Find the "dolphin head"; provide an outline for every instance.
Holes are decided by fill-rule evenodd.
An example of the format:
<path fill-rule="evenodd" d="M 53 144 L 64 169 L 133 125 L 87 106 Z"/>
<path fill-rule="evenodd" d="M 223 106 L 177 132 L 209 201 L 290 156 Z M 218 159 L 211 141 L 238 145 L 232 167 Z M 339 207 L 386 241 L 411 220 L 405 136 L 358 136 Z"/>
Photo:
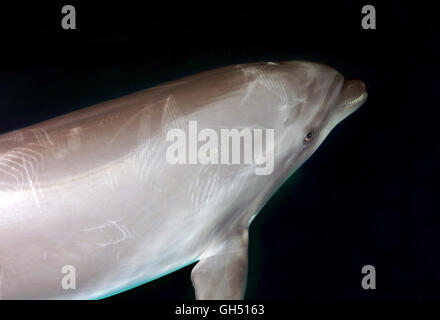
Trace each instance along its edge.
<path fill-rule="evenodd" d="M 367 95 L 364 83 L 359 80 L 347 80 L 337 71 L 327 66 L 315 63 L 301 62 L 299 65 L 295 63 L 290 83 L 290 88 L 295 88 L 291 100 L 294 102 L 290 105 L 289 116 L 286 120 L 286 129 L 284 133 L 285 143 L 285 150 L 289 150 L 287 157 L 290 164 L 294 163 L 294 167 L 297 168 L 310 157 L 336 125 L 355 111 L 365 102 Z"/>

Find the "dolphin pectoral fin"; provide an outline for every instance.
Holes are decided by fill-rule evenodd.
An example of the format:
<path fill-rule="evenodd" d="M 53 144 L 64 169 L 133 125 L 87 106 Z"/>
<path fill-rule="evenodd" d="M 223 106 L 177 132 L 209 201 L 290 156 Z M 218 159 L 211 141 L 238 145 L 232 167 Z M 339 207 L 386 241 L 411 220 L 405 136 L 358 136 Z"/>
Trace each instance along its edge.
<path fill-rule="evenodd" d="M 216 254 L 200 260 L 193 269 L 191 274 L 191 278 L 196 294 L 196 299 L 201 300 L 211 300 L 215 299 L 224 300 L 236 300 L 243 299 L 245 288 L 247 272 L 247 263 L 248 235 L 247 230 L 228 240 L 226 244 Z"/>

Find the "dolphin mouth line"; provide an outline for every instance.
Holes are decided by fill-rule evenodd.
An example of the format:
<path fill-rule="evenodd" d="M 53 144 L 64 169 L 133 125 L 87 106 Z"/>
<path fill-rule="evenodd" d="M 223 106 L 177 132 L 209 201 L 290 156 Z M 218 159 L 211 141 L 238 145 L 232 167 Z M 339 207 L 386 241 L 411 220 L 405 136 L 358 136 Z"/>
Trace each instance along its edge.
<path fill-rule="evenodd" d="M 364 91 L 359 97 L 349 100 L 345 102 L 344 101 L 343 107 L 346 107 L 354 105 L 363 101 L 364 101 L 367 95 L 366 91 L 365 93 Z"/>

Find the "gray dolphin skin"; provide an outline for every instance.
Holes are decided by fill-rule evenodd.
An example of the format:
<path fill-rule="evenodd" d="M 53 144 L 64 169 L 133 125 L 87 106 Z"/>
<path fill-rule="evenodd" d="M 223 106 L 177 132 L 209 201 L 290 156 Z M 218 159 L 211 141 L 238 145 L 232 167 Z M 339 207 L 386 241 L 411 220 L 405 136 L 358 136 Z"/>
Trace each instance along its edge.
<path fill-rule="evenodd" d="M 275 191 L 318 147 L 334 127 L 363 104 L 367 97 L 363 81 L 345 80 L 339 72 L 325 65 L 300 61 L 241 64 L 204 72 L 80 110 L 28 127 L 0 135 L 0 297 L 4 299 L 98 299 L 118 293 L 155 279 L 197 261 L 191 276 L 197 299 L 242 299 L 244 294 L 247 270 L 248 229 L 251 221 Z M 238 161 L 214 162 L 221 149 L 215 147 L 214 132 L 221 138 L 226 131 L 239 132 L 239 148 L 233 148 L 233 135 L 220 154 L 226 158 L 245 148 L 245 142 L 253 141 L 255 160 L 250 163 L 241 160 L 249 155 L 244 150 Z M 195 123 L 199 134 L 196 149 L 190 139 Z M 181 133 L 189 134 L 183 148 L 175 148 Z M 210 145 L 206 154 L 212 162 L 203 161 L 202 145 Z M 265 132 L 263 143 L 257 144 L 258 132 Z M 170 156 L 179 156 L 177 163 L 169 162 Z M 177 154 L 188 149 L 188 154 Z"/>

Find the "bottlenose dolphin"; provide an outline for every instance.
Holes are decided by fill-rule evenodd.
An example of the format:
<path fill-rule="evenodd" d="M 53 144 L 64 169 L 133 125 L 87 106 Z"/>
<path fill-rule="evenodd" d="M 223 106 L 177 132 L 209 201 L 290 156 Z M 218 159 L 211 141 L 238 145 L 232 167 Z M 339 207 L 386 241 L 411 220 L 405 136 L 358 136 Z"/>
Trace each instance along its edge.
<path fill-rule="evenodd" d="M 345 80 L 339 72 L 325 65 L 300 61 L 286 61 L 235 65 L 201 73 L 70 113 L 32 126 L 0 135 L 0 297 L 6 299 L 92 299 L 106 297 L 152 280 L 197 261 L 191 275 L 197 299 L 238 299 L 243 298 L 247 269 L 248 228 L 252 220 L 271 195 L 318 147 L 334 126 L 364 103 L 367 95 L 363 81 Z M 221 151 L 213 139 L 223 129 L 237 130 L 239 134 L 239 148 L 230 145 L 228 157 L 241 150 L 251 132 L 250 141 L 254 143 L 250 150 L 256 156 L 251 163 L 245 163 L 246 151 L 238 157 L 239 162 L 201 162 L 203 151 L 210 160 Z M 179 148 L 171 149 L 182 132 L 188 132 L 187 143 L 194 146 L 182 145 L 188 161 L 170 161 L 169 156 L 178 156 Z M 197 125 L 199 142 L 188 141 L 192 124 Z M 272 134 L 263 136 L 262 143 L 257 144 L 257 133 L 262 130 Z M 201 130 L 208 134 L 200 139 Z M 267 170 L 258 174 L 257 168 Z"/>

